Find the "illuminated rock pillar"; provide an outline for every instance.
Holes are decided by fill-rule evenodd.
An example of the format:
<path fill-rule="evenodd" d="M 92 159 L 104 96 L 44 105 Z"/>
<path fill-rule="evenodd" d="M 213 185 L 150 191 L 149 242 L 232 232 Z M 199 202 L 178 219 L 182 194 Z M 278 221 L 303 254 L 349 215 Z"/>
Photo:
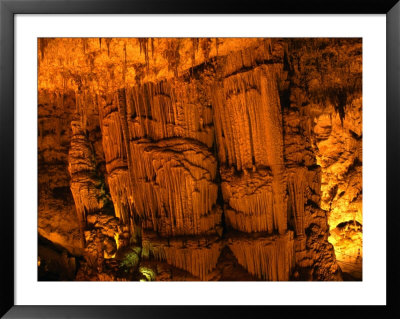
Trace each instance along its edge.
<path fill-rule="evenodd" d="M 287 230 L 287 176 L 285 167 L 281 108 L 277 80 L 278 65 L 264 63 L 272 57 L 266 48 L 255 55 L 244 50 L 227 57 L 220 81 L 216 85 L 212 93 L 214 101 L 214 114 L 219 157 L 221 167 L 222 191 L 225 203 L 225 216 L 228 227 L 248 234 L 237 237 L 228 233 L 228 245 L 242 266 L 261 279 L 270 280 L 289 280 L 294 263 L 293 233 Z M 258 66 L 258 61 L 265 62 Z M 273 235 L 277 231 L 279 235 Z"/>
<path fill-rule="evenodd" d="M 219 255 L 220 247 L 216 229 L 220 227 L 222 210 L 217 206 L 218 187 L 216 183 L 217 161 L 211 151 L 214 140 L 211 107 L 201 103 L 196 99 L 198 94 L 196 86 L 172 81 L 163 81 L 156 83 L 149 83 L 119 90 L 101 109 L 103 139 L 110 189 L 116 209 L 116 214 L 121 216 L 125 223 L 129 219 L 138 223 L 142 230 L 143 257 L 165 261 L 194 275 L 203 279 L 215 266 Z M 174 237 L 186 235 L 185 241 Z M 129 206 L 129 212 L 123 208 Z"/>
<path fill-rule="evenodd" d="M 84 231 L 87 225 L 87 218 L 88 214 L 99 212 L 103 207 L 103 202 L 101 201 L 100 184 L 100 180 L 97 174 L 95 158 L 93 147 L 89 141 L 85 132 L 82 128 L 81 119 L 71 121 L 72 133 L 71 144 L 68 156 L 68 168 L 71 178 L 71 190 L 75 203 L 77 215 L 79 221 L 83 242 L 84 240 Z M 84 242 L 82 244 L 84 247 Z"/>

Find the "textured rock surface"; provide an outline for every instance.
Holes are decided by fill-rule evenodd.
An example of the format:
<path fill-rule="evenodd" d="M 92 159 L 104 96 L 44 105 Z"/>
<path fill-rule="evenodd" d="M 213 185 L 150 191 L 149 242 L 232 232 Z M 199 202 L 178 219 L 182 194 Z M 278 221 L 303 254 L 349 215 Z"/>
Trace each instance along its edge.
<path fill-rule="evenodd" d="M 247 72 L 238 73 L 225 78 L 222 83 L 221 91 L 222 96 L 215 102 L 218 149 L 220 154 L 220 160 L 221 166 L 233 167 L 237 171 L 247 175 L 249 170 L 256 172 L 258 167 L 271 169 L 272 178 L 269 190 L 258 196 L 247 196 L 249 204 L 245 200 L 241 203 L 256 216 L 261 214 L 267 218 L 272 220 L 273 226 L 267 221 L 262 223 L 265 227 L 259 226 L 261 231 L 277 229 L 281 234 L 285 233 L 287 224 L 286 219 L 287 200 L 286 193 L 286 180 L 284 172 L 282 124 L 282 117 L 280 111 L 279 95 L 274 73 L 269 66 L 261 66 Z M 244 189 L 245 193 L 249 194 L 249 189 Z M 253 190 L 257 188 L 256 184 L 252 186 Z M 245 181 L 245 185 L 249 185 L 249 181 Z M 272 195 L 272 199 L 267 197 Z M 256 206 L 260 207 L 252 210 Z M 239 211 L 244 212 L 239 207 Z"/>
<path fill-rule="evenodd" d="M 41 235 L 77 256 L 76 280 L 342 280 L 340 266 L 354 278 L 359 278 L 362 253 L 362 154 L 361 41 L 356 39 L 127 39 L 88 38 L 84 39 L 40 39 L 38 44 L 39 78 L 39 230 Z"/>
<path fill-rule="evenodd" d="M 38 214 L 38 234 L 54 243 L 62 246 L 72 253 L 79 254 L 82 247 L 81 242 L 82 238 L 76 213 L 76 209 L 70 188 L 70 179 L 68 171 L 68 151 L 70 144 L 72 133 L 71 128 L 69 124 L 72 119 L 75 105 L 75 101 L 70 94 L 62 95 L 43 91 L 38 93 Z"/>
<path fill-rule="evenodd" d="M 237 237 L 233 236 L 228 238 L 228 245 L 240 264 L 252 274 L 261 279 L 275 281 L 288 281 L 290 277 L 295 264 L 294 253 L 295 255 L 294 246 L 293 233 L 289 231 L 285 235 L 273 236 L 253 236 L 245 237 L 241 236 Z"/>
<path fill-rule="evenodd" d="M 100 191 L 101 182 L 96 169 L 96 166 L 94 150 L 90 142 L 89 142 L 86 134 L 82 128 L 82 123 L 78 120 L 71 122 L 72 130 L 71 146 L 69 151 L 68 162 L 69 164 L 68 169 L 71 176 L 71 191 L 73 195 L 77 212 L 78 220 L 82 227 L 82 229 L 86 226 L 88 214 L 99 212 L 103 207 L 103 202 L 101 198 L 101 189 Z"/>
<path fill-rule="evenodd" d="M 207 276 L 215 267 L 217 263 L 221 248 L 221 243 L 218 237 L 194 237 L 167 239 L 162 239 L 155 235 L 144 231 L 142 239 L 143 251 L 142 253 L 145 258 L 153 257 L 157 260 L 168 261 L 166 262 L 178 268 L 183 269 L 202 280 L 207 280 Z"/>
<path fill-rule="evenodd" d="M 362 235 L 360 226 L 353 229 L 340 227 L 335 229 L 343 223 L 362 223 L 362 95 L 361 88 L 362 66 L 362 48 L 360 43 L 351 39 L 339 41 L 329 41 L 325 39 L 315 39 L 308 48 L 300 45 L 294 41 L 290 45 L 293 51 L 292 60 L 293 70 L 289 92 L 289 105 L 308 118 L 301 121 L 306 132 L 318 165 L 321 167 L 321 198 L 320 207 L 326 211 L 331 235 L 329 241 L 334 244 L 337 259 L 348 263 L 351 256 L 351 267 L 357 268 L 357 278 L 361 280 Z"/>
<path fill-rule="evenodd" d="M 168 139 L 157 143 L 143 142 L 139 141 L 133 145 L 132 156 L 136 158 L 141 158 L 141 161 L 135 161 L 134 170 L 134 190 L 136 194 L 135 201 L 137 212 L 142 216 L 144 229 L 152 229 L 163 236 L 186 235 L 208 233 L 212 231 L 221 218 L 221 210 L 216 207 L 217 193 L 217 185 L 212 181 L 215 179 L 217 163 L 212 154 L 204 147 L 189 140 L 175 139 Z"/>

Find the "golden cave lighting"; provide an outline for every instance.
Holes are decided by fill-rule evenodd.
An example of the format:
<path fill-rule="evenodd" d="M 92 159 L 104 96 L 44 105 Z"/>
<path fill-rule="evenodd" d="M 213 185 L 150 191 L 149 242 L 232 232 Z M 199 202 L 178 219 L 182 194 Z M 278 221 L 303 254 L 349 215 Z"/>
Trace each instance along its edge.
<path fill-rule="evenodd" d="M 38 272 L 40 280 L 113 281 L 245 281 L 256 280 L 279 281 L 311 281 L 362 280 L 362 41 L 355 38 L 39 38 L 38 43 L 38 232 L 39 237 Z"/>

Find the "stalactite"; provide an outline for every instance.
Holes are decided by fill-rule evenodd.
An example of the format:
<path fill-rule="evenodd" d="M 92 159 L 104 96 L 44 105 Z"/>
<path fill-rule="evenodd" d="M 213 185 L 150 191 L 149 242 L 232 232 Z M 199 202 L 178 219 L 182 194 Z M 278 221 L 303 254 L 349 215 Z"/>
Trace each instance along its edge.
<path fill-rule="evenodd" d="M 252 169 L 253 161 L 258 166 L 275 166 L 283 164 L 282 118 L 281 120 L 279 96 L 276 84 L 273 80 L 273 72 L 267 65 L 248 72 L 239 73 L 223 80 L 222 86 L 212 95 L 216 97 L 214 101 L 216 122 L 219 127 L 217 138 L 220 144 L 228 154 L 228 163 L 225 158 L 220 157 L 222 164 L 235 165 L 238 170 L 247 169 Z"/>
<path fill-rule="evenodd" d="M 169 39 L 171 40 L 167 42 L 167 48 L 163 51 L 163 55 L 166 60 L 167 60 L 168 64 L 168 71 L 173 71 L 175 77 L 178 77 L 178 69 L 180 61 L 180 40 L 181 39 L 178 38 L 174 39 Z"/>
<path fill-rule="evenodd" d="M 169 83 L 161 82 L 155 85 L 150 84 L 137 88 L 120 90 L 117 98 L 113 98 L 101 107 L 102 128 L 107 170 L 109 174 L 108 181 L 117 215 L 126 223 L 130 212 L 138 215 L 143 220 L 143 227 L 158 231 L 161 235 L 197 234 L 215 232 L 216 225 L 220 223 L 222 211 L 216 206 L 217 187 L 214 181 L 216 174 L 216 160 L 205 146 L 195 141 L 204 139 L 197 132 L 202 129 L 194 124 L 199 122 L 199 117 L 204 118 L 204 122 L 208 123 L 212 121 L 211 109 L 200 106 L 188 108 L 180 105 L 193 100 L 191 92 L 185 93 L 184 89 L 179 89 L 177 95 Z M 213 142 L 213 133 L 206 131 L 209 147 Z M 171 139 L 180 135 L 194 139 Z M 142 137 L 150 137 L 160 142 L 155 143 Z M 130 179 L 125 172 L 131 170 Z M 171 197 L 171 189 L 176 195 Z M 128 183 L 133 183 L 131 188 Z"/>
<path fill-rule="evenodd" d="M 275 52 L 271 52 L 267 47 L 271 47 L 272 43 L 271 39 L 264 39 L 264 45 L 258 45 L 255 47 L 249 47 L 233 52 L 225 57 L 224 58 L 225 60 L 222 66 L 222 76 L 227 77 L 233 74 L 238 73 L 249 70 L 261 65 L 268 63 L 269 67 L 275 68 L 277 71 L 282 68 L 281 60 L 282 54 L 282 49 L 277 41 L 274 44 L 274 50 Z"/>
<path fill-rule="evenodd" d="M 215 225 L 221 222 L 221 210 L 215 206 L 217 198 L 217 187 L 214 181 L 216 174 L 216 161 L 212 154 L 207 148 L 212 146 L 214 140 L 212 122 L 212 113 L 210 107 L 204 106 L 197 100 L 198 93 L 195 86 L 185 85 L 177 86 L 173 83 L 163 81 L 155 84 L 151 83 L 126 90 L 126 101 L 120 101 L 120 105 L 126 105 L 126 117 L 128 124 L 130 152 L 132 160 L 128 161 L 132 167 L 132 173 L 133 189 L 136 212 L 143 220 L 143 227 L 152 229 L 163 235 L 196 234 L 215 232 Z"/>
<path fill-rule="evenodd" d="M 202 39 L 201 40 L 201 47 L 205 61 L 209 59 L 209 55 L 211 50 L 211 40 L 208 38 L 204 38 Z"/>
<path fill-rule="evenodd" d="M 127 168 L 129 175 L 128 183 L 127 188 L 133 191 L 133 185 L 132 185 L 134 177 L 133 164 L 133 160 L 131 152 L 130 143 L 130 137 L 127 114 L 127 105 L 126 88 L 118 90 L 117 99 L 118 110 L 120 118 L 123 136 L 123 141 L 125 148 L 127 156 Z M 132 204 L 133 198 L 132 200 L 133 193 L 131 193 L 127 201 L 129 205 L 128 207 L 132 207 L 131 202 Z M 132 218 L 133 211 L 131 210 L 129 214 Z M 130 219 L 125 219 L 125 222 L 131 221 L 131 217 Z M 124 208 L 125 212 L 128 208 Z M 133 227 L 131 227 L 131 228 L 133 232 Z"/>
<path fill-rule="evenodd" d="M 286 216 L 287 207 L 286 182 L 283 151 L 282 117 L 279 96 L 274 74 L 274 67 L 264 65 L 250 71 L 238 73 L 225 78 L 222 83 L 213 93 L 214 99 L 214 110 L 217 139 L 219 147 L 219 156 L 221 164 L 233 166 L 239 171 L 255 170 L 259 167 L 270 167 L 273 175 L 272 185 L 273 201 L 273 223 L 281 234 L 285 233 L 287 221 Z"/>
<path fill-rule="evenodd" d="M 118 108 L 118 102 L 116 97 L 112 95 L 106 97 L 106 100 L 98 105 L 102 134 L 102 140 L 105 153 L 106 167 L 108 174 L 108 181 L 110 192 L 114 205 L 116 216 L 122 220 L 125 225 L 129 225 L 129 220 L 134 209 L 132 184 L 132 177 L 128 170 L 127 147 L 124 141 L 123 127 L 121 117 Z"/>
<path fill-rule="evenodd" d="M 94 213 L 100 211 L 103 207 L 103 202 L 100 200 L 101 196 L 99 185 L 100 181 L 96 169 L 95 156 L 91 145 L 82 129 L 80 120 L 71 121 L 72 135 L 71 144 L 68 157 L 68 168 L 71 178 L 71 190 L 75 203 L 78 218 L 82 232 L 86 225 L 87 214 Z"/>
<path fill-rule="evenodd" d="M 264 231 L 271 233 L 279 227 L 275 222 L 274 214 L 277 212 L 274 208 L 272 184 L 272 176 L 270 171 L 260 169 L 256 172 L 250 172 L 236 177 L 231 170 L 221 169 L 222 185 L 221 183 L 223 197 L 227 203 L 225 214 L 227 221 L 233 228 L 246 232 L 260 232 Z"/>
<path fill-rule="evenodd" d="M 195 64 L 196 54 L 198 50 L 199 43 L 199 39 L 197 38 L 192 38 L 192 69 Z"/>
<path fill-rule="evenodd" d="M 288 184 L 290 205 L 293 212 L 295 223 L 295 230 L 297 236 L 305 236 L 304 215 L 304 209 L 306 197 L 305 196 L 306 181 L 305 172 L 306 168 L 301 168 L 293 171 L 288 177 Z"/>
<path fill-rule="evenodd" d="M 142 240 L 143 250 L 142 254 L 144 258 L 150 258 L 152 257 L 157 260 L 164 261 L 178 268 L 183 269 L 202 280 L 207 280 L 207 276 L 215 267 L 217 263 L 221 248 L 221 243 L 217 237 L 201 237 L 178 239 L 161 239 L 154 234 L 144 231 Z"/>
<path fill-rule="evenodd" d="M 128 166 L 128 171 L 131 177 L 134 177 L 131 166 L 133 161 L 129 144 L 130 138 L 128 123 L 127 114 L 126 89 L 120 89 L 118 92 L 118 96 L 117 101 L 118 109 L 120 120 L 123 136 L 123 141 L 125 148 L 127 156 Z"/>
<path fill-rule="evenodd" d="M 82 38 L 82 46 L 83 54 L 86 54 L 87 44 L 87 40 L 86 38 Z"/>
<path fill-rule="evenodd" d="M 131 183 L 130 178 L 128 172 L 126 168 L 115 168 L 108 176 L 108 182 L 111 196 L 113 201 L 115 212 L 116 217 L 120 218 L 125 225 L 129 225 L 129 219 L 131 214 L 134 210 L 134 200 L 132 197 L 133 191 L 131 188 Z"/>
<path fill-rule="evenodd" d="M 228 245 L 236 257 L 239 263 L 252 274 L 263 280 L 278 281 L 288 281 L 295 263 L 294 254 L 294 248 L 293 233 L 289 230 L 286 234 L 277 236 L 259 237 L 252 238 L 238 237 L 231 238 L 231 239 Z"/>
<path fill-rule="evenodd" d="M 115 264 L 113 271 L 118 269 L 117 259 L 134 244 L 142 245 L 145 262 L 183 273 L 179 268 L 202 280 L 219 278 L 225 268 L 243 267 L 260 280 L 290 280 L 294 265 L 304 278 L 329 279 L 340 277 L 332 247 L 327 240 L 329 232 L 326 215 L 350 212 L 360 219 L 362 190 L 361 186 L 362 152 L 361 98 L 354 100 L 347 88 L 325 89 L 326 83 L 338 78 L 336 70 L 320 76 L 320 68 L 325 68 L 319 53 L 324 52 L 330 65 L 329 54 L 335 52 L 335 59 L 340 60 L 337 45 L 310 55 L 310 48 L 296 53 L 300 56 L 295 60 L 291 40 L 279 39 L 157 39 L 156 49 L 153 38 L 129 39 L 94 38 L 73 40 L 39 39 L 38 50 L 41 89 L 51 90 L 52 97 L 39 102 L 38 135 L 39 159 L 46 174 L 40 181 L 41 211 L 46 211 L 40 227 L 53 230 L 45 219 L 58 214 L 63 217 L 75 206 L 81 230 L 86 240 L 87 264 L 91 265 L 95 273 L 105 271 L 111 261 Z M 361 46 L 356 46 L 351 52 L 355 60 L 340 67 L 343 72 L 361 74 Z M 60 197 L 66 195 L 64 188 L 69 186 L 72 192 L 71 205 L 63 211 Z M 347 98 L 329 96 L 331 105 L 318 105 L 320 94 L 343 95 Z M 351 230 L 340 226 L 335 232 L 338 241 Z M 67 163 L 71 179 L 56 176 Z M 100 198 L 108 188 L 112 199 L 108 207 Z M 92 105 L 97 105 L 100 125 L 93 118 Z M 74 233 L 67 228 L 66 236 L 78 238 L 76 224 Z M 62 240 L 57 241 L 73 247 L 73 240 Z M 319 43 L 313 40 L 306 42 L 312 47 Z M 71 123 L 74 106 L 77 117 Z M 231 255 L 219 255 L 222 248 Z M 185 272 L 184 278 L 194 278 Z M 74 215 L 70 224 L 77 223 Z M 72 133 L 66 126 L 72 124 Z"/>
<path fill-rule="evenodd" d="M 148 45 L 149 39 L 147 38 L 139 38 L 138 41 L 139 41 L 140 53 L 142 53 L 143 52 L 145 56 L 145 62 L 147 70 L 149 70 L 149 62 Z"/>
<path fill-rule="evenodd" d="M 39 46 L 41 60 L 43 60 L 45 56 L 45 52 L 46 48 L 48 45 L 50 41 L 50 39 L 44 38 L 38 38 L 38 48 Z"/>
<path fill-rule="evenodd" d="M 177 139 L 170 139 L 152 143 L 142 140 L 131 143 L 132 157 L 140 160 L 134 162 L 134 179 L 135 199 L 138 212 L 145 220 L 145 228 L 151 227 L 163 235 L 199 234 L 211 231 L 220 220 L 221 212 L 215 207 L 217 198 L 217 186 L 214 182 L 216 174 L 216 161 L 212 154 L 201 145 L 189 140 Z"/>
<path fill-rule="evenodd" d="M 173 137 L 185 137 L 194 139 L 199 141 L 211 148 L 214 138 L 214 131 L 212 123 L 212 111 L 210 107 L 203 105 L 199 100 L 199 93 L 195 85 L 189 84 L 181 84 L 162 81 L 156 84 L 148 83 L 142 86 L 129 89 L 127 96 L 129 127 L 132 139 L 136 139 L 144 137 L 150 138 L 156 140 Z"/>
<path fill-rule="evenodd" d="M 105 38 L 106 43 L 107 47 L 107 52 L 109 58 L 110 56 L 110 47 L 112 40 L 112 38 Z"/>

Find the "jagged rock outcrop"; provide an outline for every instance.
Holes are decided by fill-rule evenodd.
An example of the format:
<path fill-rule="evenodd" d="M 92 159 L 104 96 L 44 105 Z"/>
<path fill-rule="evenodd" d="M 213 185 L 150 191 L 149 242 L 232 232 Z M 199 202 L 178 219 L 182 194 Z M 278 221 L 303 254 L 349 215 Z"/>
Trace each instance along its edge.
<path fill-rule="evenodd" d="M 335 255 L 342 253 L 360 258 L 362 219 L 362 158 L 361 41 L 354 39 L 97 39 L 40 39 L 39 44 L 39 86 L 41 91 L 58 92 L 51 96 L 51 104 L 39 102 L 39 232 L 45 237 L 60 244 L 76 255 L 77 248 L 84 259 L 78 259 L 76 280 L 341 280 L 342 276 Z M 62 208 L 56 192 L 69 204 Z M 60 225 L 60 216 L 64 216 L 69 226 Z M 349 233 L 354 240 L 346 241 Z"/>
<path fill-rule="evenodd" d="M 357 269 L 358 274 L 355 278 L 361 279 L 361 266 L 362 248 L 361 231 L 349 229 L 347 233 L 334 229 L 342 223 L 355 222 L 362 223 L 362 104 L 361 88 L 362 68 L 362 50 L 361 43 L 355 39 L 339 40 L 331 41 L 327 39 L 314 39 L 307 49 L 294 40 L 288 45 L 292 48 L 291 69 L 291 86 L 287 93 L 290 106 L 301 114 L 303 129 L 311 144 L 307 151 L 312 150 L 318 164 L 321 168 L 321 201 L 317 203 L 327 212 L 327 217 L 331 234 L 329 241 L 334 244 L 337 258 L 350 264 Z M 340 238 L 355 238 L 342 246 Z"/>
<path fill-rule="evenodd" d="M 118 218 L 112 216 L 99 214 L 92 214 L 87 216 L 87 222 L 90 227 L 88 230 L 85 230 L 85 257 L 89 266 L 96 269 L 98 273 L 103 273 L 103 267 L 104 259 L 114 258 L 120 245 L 120 235 L 122 232 Z"/>
<path fill-rule="evenodd" d="M 339 115 L 333 112 L 322 115 L 318 118 L 314 130 L 316 134 L 317 157 L 323 171 L 321 188 L 322 194 L 321 207 L 328 211 L 328 221 L 331 233 L 329 240 L 335 247 L 336 254 L 342 268 L 357 278 L 361 278 L 362 258 L 362 144 L 361 117 L 361 99 L 355 99 L 347 107 L 348 111 L 345 118 L 341 121 Z M 325 134 L 321 136 L 319 132 L 322 125 L 325 129 Z"/>
<path fill-rule="evenodd" d="M 71 176 L 71 191 L 74 198 L 78 219 L 78 220 L 83 230 L 86 225 L 88 214 L 99 212 L 104 206 L 104 202 L 101 191 L 101 181 L 98 175 L 93 147 L 89 141 L 84 130 L 82 128 L 82 123 L 78 119 L 71 122 L 72 131 L 71 146 L 69 151 L 68 162 L 69 164 L 68 169 Z"/>
<path fill-rule="evenodd" d="M 336 266 L 336 261 L 333 248 L 327 241 L 329 230 L 326 218 L 326 212 L 320 209 L 321 195 L 321 168 L 317 164 L 317 159 L 312 150 L 312 142 L 310 124 L 307 117 L 301 114 L 296 106 L 292 104 L 287 106 L 283 113 L 285 142 L 285 161 L 287 170 L 288 192 L 288 217 L 290 228 L 295 230 L 295 256 L 297 268 L 296 273 L 298 277 L 293 279 L 336 280 L 341 279 L 340 271 Z M 313 234 L 318 230 L 318 237 Z M 318 268 L 318 273 L 313 271 Z"/>
<path fill-rule="evenodd" d="M 68 169 L 68 153 L 71 137 L 71 129 L 69 124 L 72 118 L 75 106 L 75 102 L 69 94 L 60 94 L 43 91 L 38 93 L 38 231 L 39 235 L 49 240 L 55 244 L 60 245 L 75 255 L 79 255 L 82 247 L 81 242 L 82 236 L 76 214 L 75 204 L 70 189 L 70 183 Z"/>
<path fill-rule="evenodd" d="M 60 245 L 74 255 L 78 255 L 82 253 L 83 236 L 78 219 L 74 200 L 70 188 L 70 175 L 68 171 L 68 154 L 70 147 L 72 135 L 71 122 L 79 109 L 84 116 L 86 129 L 88 133 L 88 139 L 93 147 L 95 160 L 97 164 L 96 169 L 100 174 L 104 171 L 103 164 L 103 151 L 101 145 L 101 138 L 98 127 L 98 115 L 89 99 L 66 88 L 61 88 L 53 92 L 45 89 L 38 90 L 38 187 L 39 192 L 38 201 L 38 230 L 40 235 L 54 243 Z"/>

